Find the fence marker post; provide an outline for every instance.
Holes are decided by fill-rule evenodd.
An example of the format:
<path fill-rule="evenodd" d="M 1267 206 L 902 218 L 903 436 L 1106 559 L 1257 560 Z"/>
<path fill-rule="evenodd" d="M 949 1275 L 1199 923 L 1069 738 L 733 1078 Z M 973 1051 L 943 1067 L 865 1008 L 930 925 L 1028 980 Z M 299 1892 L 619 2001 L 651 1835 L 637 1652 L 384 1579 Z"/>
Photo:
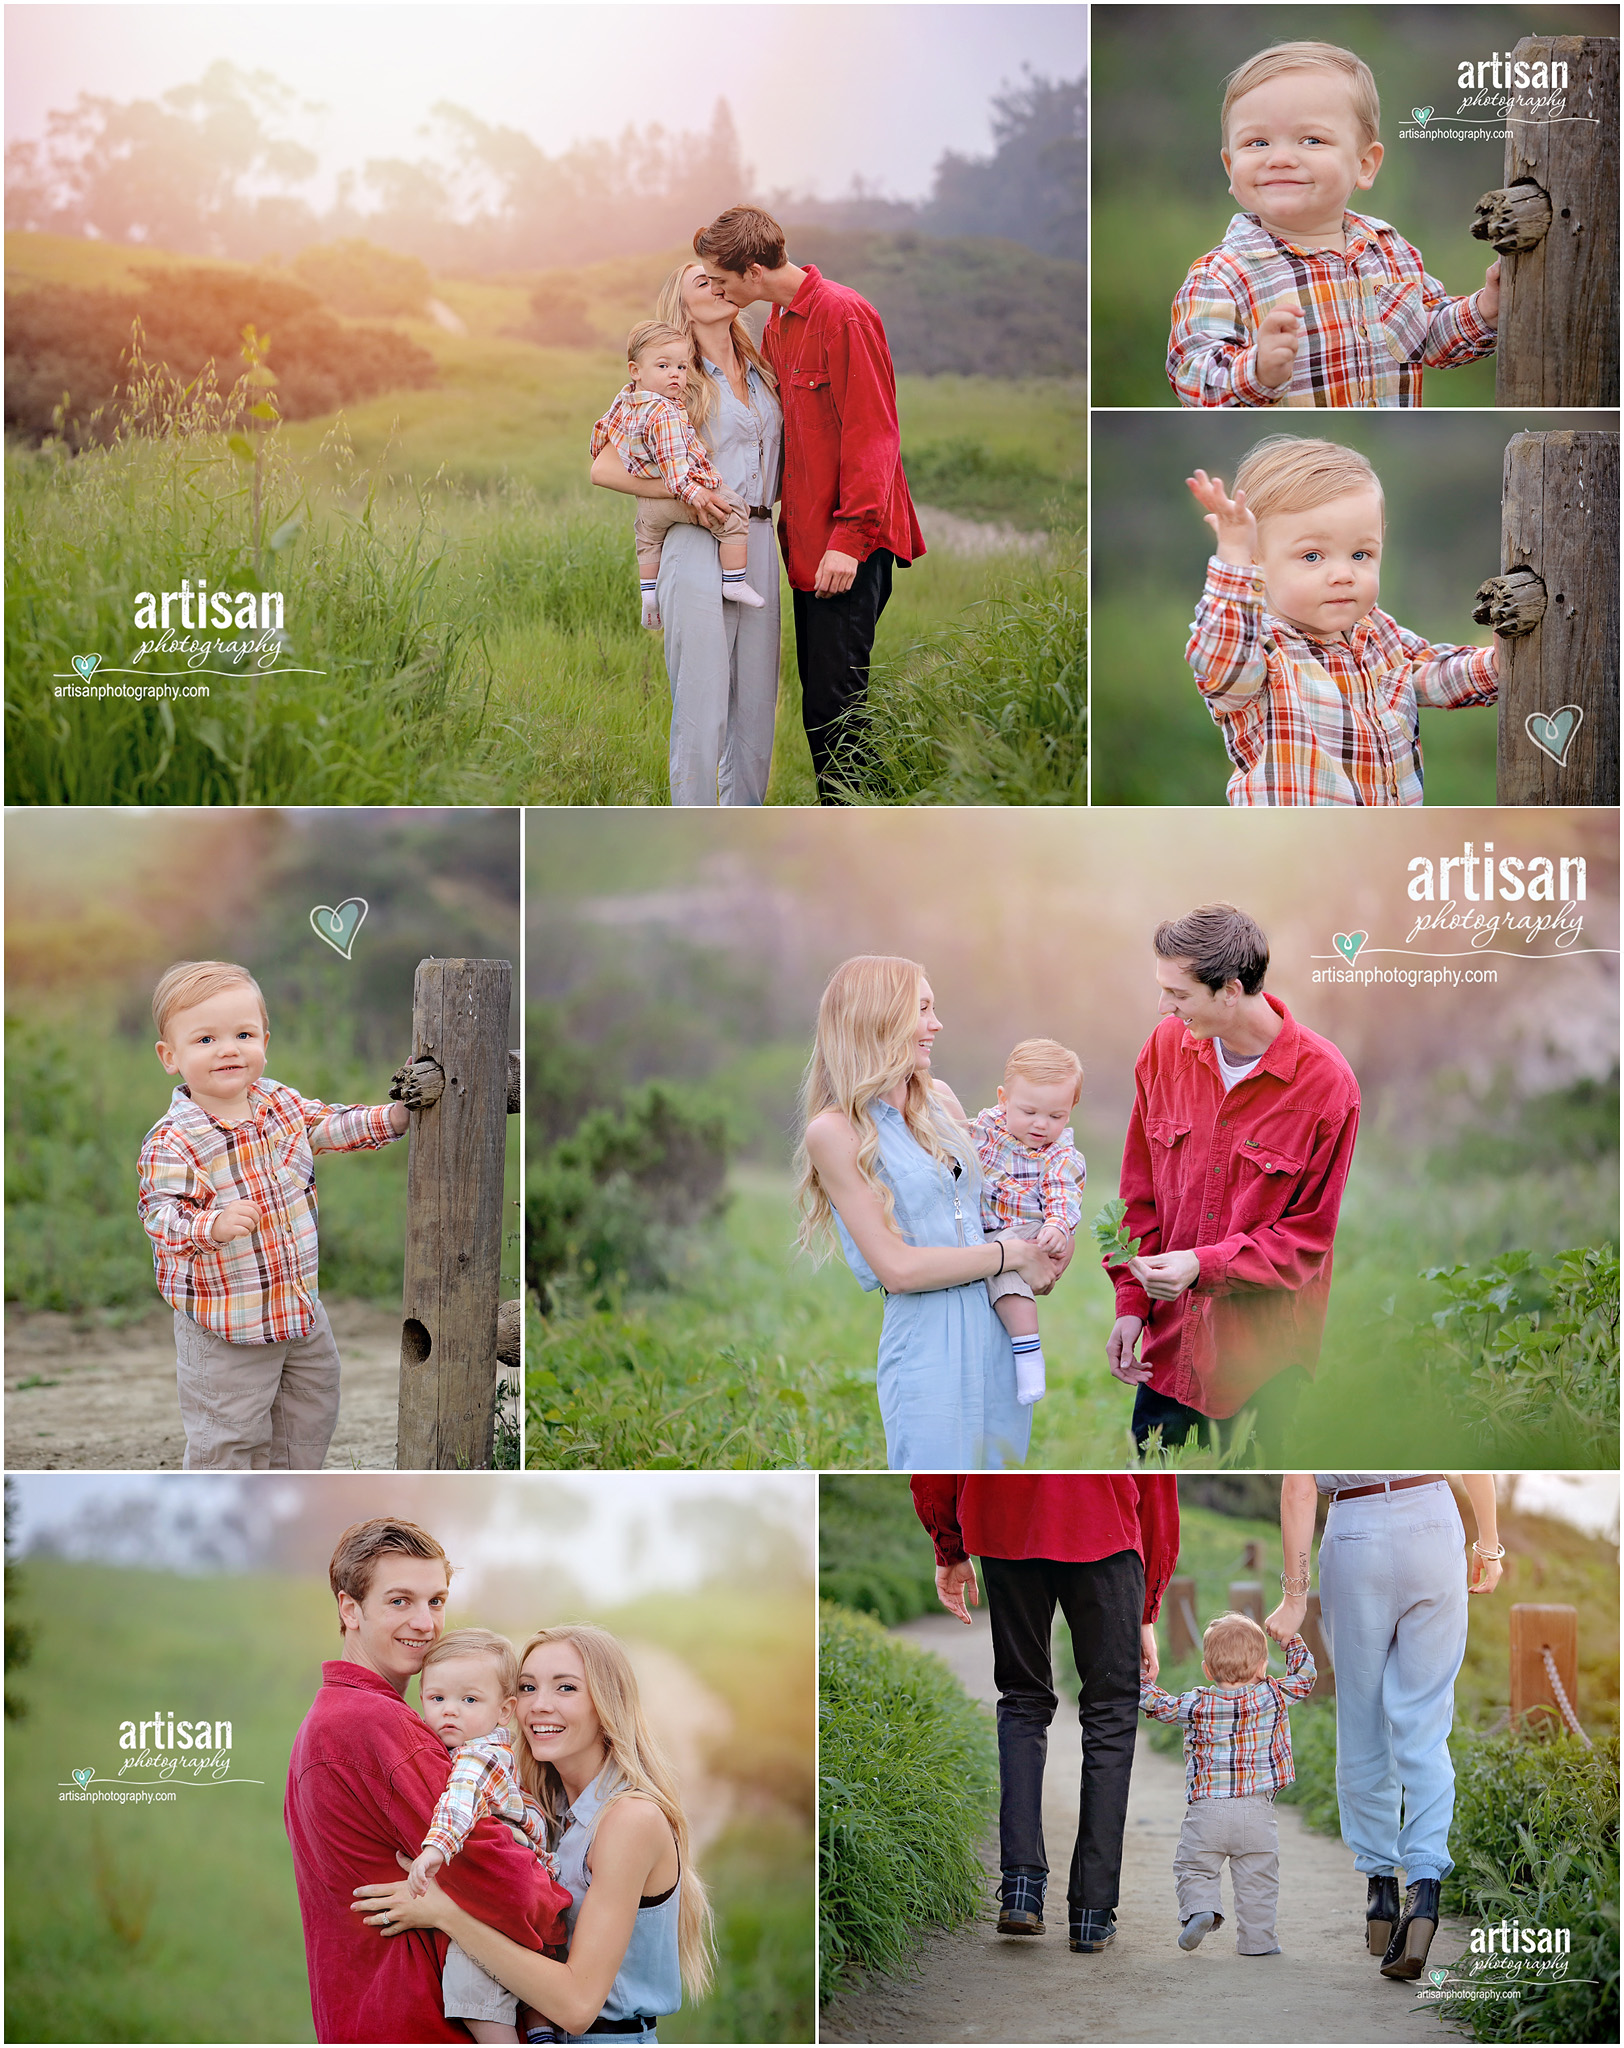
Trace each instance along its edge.
<path fill-rule="evenodd" d="M 1515 1603 L 1510 1607 L 1510 1722 L 1513 1732 L 1560 1734 L 1565 1724 L 1544 1665 L 1542 1650 L 1548 1646 L 1552 1651 L 1560 1679 L 1577 1713 L 1577 1609 L 1570 1605 Z M 1521 1728 L 1525 1715 L 1533 1717 L 1526 1732 Z"/>
<path fill-rule="evenodd" d="M 1194 1578 L 1175 1576 L 1168 1584 L 1168 1626 L 1169 1662 L 1177 1663 L 1199 1652 L 1202 1638 L 1196 1617 L 1196 1583 Z"/>

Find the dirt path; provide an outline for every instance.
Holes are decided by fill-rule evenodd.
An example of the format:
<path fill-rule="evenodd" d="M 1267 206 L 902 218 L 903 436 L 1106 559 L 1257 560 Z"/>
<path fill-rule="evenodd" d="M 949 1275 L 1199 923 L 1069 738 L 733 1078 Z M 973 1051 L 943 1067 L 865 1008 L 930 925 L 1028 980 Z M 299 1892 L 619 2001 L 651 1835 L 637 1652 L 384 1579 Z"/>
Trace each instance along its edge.
<path fill-rule="evenodd" d="M 166 1470 L 179 1469 L 185 1444 L 177 1402 L 172 1311 L 163 1309 L 121 1328 L 106 1328 L 90 1317 L 8 1308 L 4 1322 L 5 1464 L 12 1470 Z M 338 1301 L 326 1304 L 342 1359 L 341 1411 L 325 1469 L 391 1470 L 395 1467 L 400 1339 L 400 1315 L 362 1302 Z"/>
<path fill-rule="evenodd" d="M 915 509 L 928 547 L 943 553 L 975 557 L 1009 553 L 1039 554 L 1049 545 L 1049 534 L 1024 530 L 1004 521 L 973 519 L 935 507 L 916 505 Z"/>
<path fill-rule="evenodd" d="M 1364 1948 L 1362 1883 L 1340 1841 L 1306 1831 L 1295 1809 L 1280 1807 L 1281 1885 L 1278 1956 L 1248 1959 L 1234 1953 L 1231 1918 L 1194 1953 L 1179 1951 L 1172 1862 L 1184 1806 L 1182 1763 L 1139 1742 L 1131 1784 L 1117 1940 L 1102 1955 L 1072 1955 L 1065 1939 L 1065 1872 L 1076 1831 L 1080 1740 L 1074 1710 L 1063 1700 L 1050 1732 L 1043 1810 L 1051 1874 L 1047 1932 L 1041 1939 L 998 1937 L 993 1887 L 978 1921 L 954 1932 L 926 1936 L 915 1978 L 879 1978 L 832 2003 L 824 2015 L 820 2039 L 847 2042 L 1130 2042 L 1299 2043 L 1442 2042 L 1448 2032 L 1408 1985 L 1383 1980 Z M 969 1630 L 943 1613 L 906 1624 L 896 1632 L 942 1655 L 974 1696 L 993 1702 L 990 1634 L 984 1607 Z M 1433 1945 L 1433 1962 L 1451 1962 L 1465 1946 L 1461 1923 L 1444 1923 Z M 982 1849 L 991 1879 L 997 1875 L 996 1833 Z"/>

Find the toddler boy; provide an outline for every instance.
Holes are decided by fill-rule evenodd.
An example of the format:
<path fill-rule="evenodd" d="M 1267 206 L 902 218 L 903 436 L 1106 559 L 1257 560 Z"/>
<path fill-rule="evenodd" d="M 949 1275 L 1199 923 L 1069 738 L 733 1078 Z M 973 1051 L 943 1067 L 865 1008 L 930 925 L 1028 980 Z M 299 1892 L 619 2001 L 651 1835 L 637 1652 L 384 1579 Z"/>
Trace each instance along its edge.
<path fill-rule="evenodd" d="M 631 475 L 664 480 L 672 499 L 638 499 L 634 528 L 642 604 L 641 625 L 658 629 L 657 578 L 665 534 L 674 523 L 709 524 L 706 514 L 723 515 L 717 532 L 724 599 L 757 609 L 766 601 L 746 583 L 749 517 L 745 500 L 724 485 L 683 404 L 693 345 L 678 329 L 651 320 L 634 326 L 627 340 L 629 379 L 605 415 L 594 424 L 589 453 L 594 458 L 612 442 Z"/>
<path fill-rule="evenodd" d="M 1339 444 L 1279 434 L 1265 439 L 1239 464 L 1233 499 L 1201 469 L 1187 481 L 1217 539 L 1186 655 L 1235 769 L 1226 788 L 1229 805 L 1421 805 L 1423 793 L 1418 707 L 1455 708 L 1494 703 L 1498 688 L 1496 647 L 1427 643 L 1377 607 L 1385 514 L 1380 482 L 1365 457 Z"/>
<path fill-rule="evenodd" d="M 1232 1611 L 1214 1619 L 1204 1631 L 1202 1671 L 1210 1683 L 1174 1697 L 1153 1684 L 1141 1685 L 1140 1711 L 1159 1720 L 1184 1723 L 1187 1806 L 1174 1863 L 1181 1929 L 1177 1945 L 1191 1951 L 1222 1922 L 1220 1873 L 1228 1859 L 1237 1923 L 1237 1952 L 1246 1956 L 1281 1953 L 1274 1928 L 1278 1897 L 1278 1824 L 1273 1808 L 1274 1793 L 1294 1780 L 1287 1704 L 1307 1697 L 1317 1677 L 1312 1657 L 1300 1635 L 1287 1643 L 1287 1675 L 1283 1681 L 1268 1676 L 1268 1639 L 1258 1622 Z"/>
<path fill-rule="evenodd" d="M 182 1469 L 321 1469 L 334 1432 L 339 1408 L 340 1356 L 317 1292 L 318 1248 L 314 1152 L 380 1148 L 406 1131 L 410 1112 L 402 1101 L 373 1107 L 328 1105 L 267 1079 L 268 1013 L 258 985 L 244 967 L 222 961 L 178 962 L 160 978 L 153 999 L 157 1055 L 166 1072 L 180 1077 L 168 1110 L 147 1135 L 139 1159 L 139 1213 L 153 1244 L 157 1287 L 174 1309 L 179 1402 L 187 1440 Z"/>
<path fill-rule="evenodd" d="M 508 1824 L 517 1837 L 521 1832 L 546 1862 L 546 1818 L 538 1801 L 521 1789 L 516 1777 L 509 1724 L 517 1710 L 518 1661 L 510 1641 L 486 1629 L 466 1628 L 446 1633 L 427 1653 L 420 1674 L 420 1712 L 425 1723 L 452 1754 L 451 1776 L 436 1806 L 420 1852 L 406 1875 L 411 1894 L 422 1897 L 428 1878 L 459 1852 L 478 1821 L 488 1816 Z M 517 2042 L 517 1998 L 483 1970 L 453 1941 L 448 1948 L 441 1978 L 445 2017 L 462 2021 L 477 2042 Z"/>
<path fill-rule="evenodd" d="M 1066 1250 L 1080 1218 L 1086 1166 L 1066 1122 L 1080 1095 L 1083 1070 L 1077 1055 L 1051 1039 L 1029 1039 L 1018 1044 L 1009 1056 L 995 1106 L 983 1109 L 975 1119 L 974 1134 L 984 1176 L 981 1203 L 983 1229 L 990 1235 L 1010 1230 L 1058 1255 Z M 1020 1276 L 1006 1270 L 985 1282 L 996 1313 L 1013 1341 L 1019 1404 L 1032 1405 L 1046 1392 L 1046 1373 L 1033 1290 Z"/>
<path fill-rule="evenodd" d="M 1222 112 L 1222 160 L 1242 212 L 1233 217 L 1221 246 L 1196 260 L 1174 300 L 1167 371 L 1181 405 L 1420 406 L 1423 366 L 1453 367 L 1493 352 L 1499 312 L 1499 263 L 1489 265 L 1483 287 L 1472 297 L 1453 298 L 1425 271 L 1419 253 L 1386 222 L 1347 210 L 1352 193 L 1372 187 L 1382 160 L 1379 101 L 1371 71 L 1354 53 L 1319 41 L 1277 44 L 1246 61 L 1227 80 Z"/>

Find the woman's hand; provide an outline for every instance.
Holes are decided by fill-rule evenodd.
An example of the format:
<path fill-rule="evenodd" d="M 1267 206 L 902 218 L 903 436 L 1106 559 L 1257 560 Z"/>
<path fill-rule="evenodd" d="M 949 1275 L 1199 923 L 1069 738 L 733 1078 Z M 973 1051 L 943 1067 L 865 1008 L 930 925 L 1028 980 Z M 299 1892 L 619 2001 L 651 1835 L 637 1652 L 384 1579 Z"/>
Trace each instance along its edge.
<path fill-rule="evenodd" d="M 1264 1621 L 1265 1632 L 1274 1640 L 1283 1645 L 1300 1633 L 1307 1611 L 1307 1598 L 1303 1595 L 1285 1595 L 1275 1610 Z"/>
<path fill-rule="evenodd" d="M 1485 1594 L 1494 1592 L 1501 1578 L 1503 1569 L 1503 1561 L 1497 1558 L 1484 1558 L 1474 1546 L 1470 1553 L 1471 1561 L 1468 1589 L 1469 1594 Z"/>
<path fill-rule="evenodd" d="M 432 1876 L 427 1876 L 422 1897 L 414 1897 L 408 1882 L 404 1880 L 389 1884 L 372 1884 L 355 1888 L 350 1910 L 364 1917 L 365 1923 L 389 1937 L 414 1929 L 439 1927 L 449 1899 Z M 407 1872 L 412 1869 L 411 1860 L 397 1852 L 396 1859 Z"/>
<path fill-rule="evenodd" d="M 1037 1292 L 1049 1290 L 1062 1269 L 1041 1244 L 1010 1234 L 1000 1234 L 997 1241 L 1005 1247 L 1005 1270 L 1016 1272 Z"/>

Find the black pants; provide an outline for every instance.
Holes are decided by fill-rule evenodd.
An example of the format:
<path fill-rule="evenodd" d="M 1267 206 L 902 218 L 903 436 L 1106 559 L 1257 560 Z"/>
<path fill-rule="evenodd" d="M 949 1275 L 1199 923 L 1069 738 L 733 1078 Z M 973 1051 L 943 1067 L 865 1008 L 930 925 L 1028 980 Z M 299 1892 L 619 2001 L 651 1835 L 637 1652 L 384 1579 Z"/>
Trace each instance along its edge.
<path fill-rule="evenodd" d="M 983 1558 L 982 1565 L 993 1638 L 1001 1792 L 1001 1866 L 1047 1872 L 1042 1823 L 1042 1794 L 1048 1728 L 1058 1703 L 1052 1684 L 1051 1633 L 1057 1601 L 1068 1625 L 1081 1685 L 1079 1709 L 1083 1748 L 1078 1831 L 1068 1882 L 1069 1915 L 1115 1907 L 1118 1901 L 1124 1828 L 1138 1717 L 1140 1632 L 1144 1598 L 1144 1567 L 1137 1552 L 1125 1551 L 1091 1563 Z"/>
<path fill-rule="evenodd" d="M 1209 1448 L 1215 1439 L 1220 1450 L 1227 1449 L 1239 1417 L 1213 1419 L 1173 1398 L 1153 1391 L 1147 1383 L 1137 1386 L 1131 1428 L 1142 1458 L 1150 1431 L 1160 1426 L 1164 1448 L 1178 1447 L 1194 1432 L 1199 1446 Z M 1266 1459 L 1283 1457 L 1285 1443 L 1307 1375 L 1300 1366 L 1291 1366 L 1269 1380 L 1249 1398 L 1241 1413 L 1251 1411 L 1255 1422 L 1254 1444 L 1259 1456 Z"/>
<path fill-rule="evenodd" d="M 828 805 L 850 800 L 838 791 L 860 781 L 869 764 L 867 698 L 870 658 L 879 618 L 891 594 L 894 556 L 882 548 L 860 563 L 850 590 L 823 598 L 797 589 L 792 593 L 797 659 L 801 682 L 803 716 L 821 803 Z"/>

